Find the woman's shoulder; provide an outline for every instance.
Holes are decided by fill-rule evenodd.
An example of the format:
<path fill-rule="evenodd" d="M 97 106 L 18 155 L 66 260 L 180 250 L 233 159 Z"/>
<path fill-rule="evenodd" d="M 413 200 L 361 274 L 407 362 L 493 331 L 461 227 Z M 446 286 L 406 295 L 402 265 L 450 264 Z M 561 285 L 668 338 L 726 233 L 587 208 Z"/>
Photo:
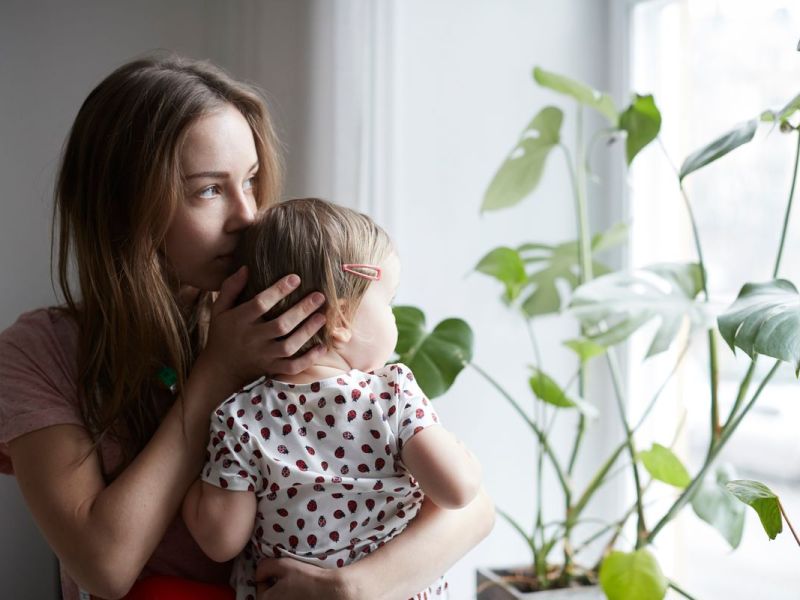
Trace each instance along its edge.
<path fill-rule="evenodd" d="M 54 347 L 72 349 L 77 345 L 78 329 L 75 320 L 66 310 L 60 307 L 44 307 L 25 312 L 18 317 L 15 322 L 0 333 L 0 351 L 4 356 L 8 353 L 29 352 L 46 352 Z"/>

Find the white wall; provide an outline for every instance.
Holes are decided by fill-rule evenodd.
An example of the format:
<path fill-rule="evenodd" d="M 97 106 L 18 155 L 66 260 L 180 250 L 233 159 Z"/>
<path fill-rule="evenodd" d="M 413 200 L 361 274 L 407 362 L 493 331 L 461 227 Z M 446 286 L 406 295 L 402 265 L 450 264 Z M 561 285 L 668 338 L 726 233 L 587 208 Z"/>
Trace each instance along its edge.
<path fill-rule="evenodd" d="M 496 245 L 531 241 L 558 241 L 574 237 L 574 212 L 564 168 L 555 156 L 537 194 L 516 210 L 479 217 L 478 209 L 484 188 L 525 124 L 545 101 L 567 106 L 565 100 L 537 89 L 529 74 L 534 63 L 582 79 L 602 88 L 609 87 L 606 1 L 533 2 L 529 0 L 386 0 L 379 7 L 383 30 L 373 46 L 389 57 L 390 74 L 377 70 L 389 93 L 376 114 L 387 121 L 373 130 L 386 195 L 393 207 L 371 198 L 365 205 L 386 220 L 403 257 L 404 275 L 398 302 L 423 306 L 432 324 L 450 315 L 466 318 L 476 330 L 476 360 L 526 400 L 524 368 L 531 356 L 519 323 L 497 303 L 498 289 L 487 279 L 469 273 L 481 255 Z M 324 195 L 349 204 L 348 185 L 356 198 L 359 178 L 344 140 L 361 131 L 347 104 L 357 93 L 342 83 L 360 81 L 335 44 L 349 33 L 341 11 L 368 6 L 370 0 L 284 1 L 103 1 L 11 0 L 0 4 L 0 181 L 4 181 L 0 221 L 0 329 L 9 325 L 24 310 L 54 302 L 49 276 L 49 229 L 53 175 L 62 142 L 81 101 L 97 81 L 122 62 L 154 47 L 170 48 L 197 57 L 210 57 L 239 77 L 250 78 L 266 90 L 288 157 L 287 195 Z M 474 449 L 483 463 L 487 488 L 501 507 L 527 524 L 531 519 L 533 438 L 506 404 L 472 373 L 466 373 L 437 405 L 446 424 Z M 0 478 L 0 577 L 5 598 L 49 598 L 55 574 L 46 546 L 39 540 L 11 478 Z M 525 562 L 526 550 L 506 524 L 499 520 L 493 535 L 450 573 L 455 600 L 472 596 L 474 566 Z M 547 370 L 565 376 L 567 353 L 547 342 L 562 330 L 547 322 L 538 333 L 547 350 Z M 609 223 L 607 198 L 595 196 L 592 211 L 596 222 Z M 588 443 L 588 454 L 604 444 L 605 421 L 599 422 Z M 561 499 L 549 483 L 545 494 L 551 503 Z M 566 135 L 571 139 L 572 114 L 567 111 Z"/>

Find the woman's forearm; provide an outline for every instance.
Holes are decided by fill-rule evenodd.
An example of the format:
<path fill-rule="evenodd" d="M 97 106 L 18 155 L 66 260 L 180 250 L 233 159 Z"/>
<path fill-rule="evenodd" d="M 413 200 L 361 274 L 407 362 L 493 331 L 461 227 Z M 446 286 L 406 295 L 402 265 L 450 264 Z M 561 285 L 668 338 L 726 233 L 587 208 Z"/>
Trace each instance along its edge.
<path fill-rule="evenodd" d="M 340 574 L 352 591 L 352 597 L 385 600 L 405 600 L 431 584 L 484 538 L 488 535 L 494 524 L 494 505 L 482 487 L 475 499 L 462 509 L 454 510 L 441 509 L 431 502 L 425 501 L 417 516 L 401 534 L 365 558 L 342 569 Z"/>

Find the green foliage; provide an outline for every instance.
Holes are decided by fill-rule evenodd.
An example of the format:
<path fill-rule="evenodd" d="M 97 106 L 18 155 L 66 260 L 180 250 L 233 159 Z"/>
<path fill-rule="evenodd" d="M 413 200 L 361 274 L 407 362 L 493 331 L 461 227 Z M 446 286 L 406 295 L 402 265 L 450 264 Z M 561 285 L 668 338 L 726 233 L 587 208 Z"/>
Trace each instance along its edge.
<path fill-rule="evenodd" d="M 616 272 L 597 278 L 575 290 L 569 311 L 578 318 L 586 331 L 586 338 L 595 343 L 607 347 L 612 346 L 628 339 L 630 335 L 652 319 L 660 318 L 660 325 L 647 352 L 647 358 L 668 349 L 683 324 L 687 319 L 693 328 L 707 327 L 711 319 L 706 305 L 695 300 L 701 289 L 700 266 L 695 263 L 684 264 L 668 263 L 649 267 L 633 273 Z"/>
<path fill-rule="evenodd" d="M 668 583 L 655 557 L 647 550 L 643 548 L 629 553 L 615 551 L 605 558 L 601 566 L 599 576 L 600 584 L 605 594 L 609 600 L 661 600 L 666 594 Z"/>
<path fill-rule="evenodd" d="M 800 94 L 798 94 L 781 109 L 776 111 L 770 110 L 763 111 L 760 117 L 763 122 L 785 122 L 794 115 L 796 111 L 800 110 Z"/>
<path fill-rule="evenodd" d="M 757 121 L 753 119 L 743 124 L 696 151 L 686 158 L 679 171 L 679 177 L 681 181 L 691 173 L 711 163 L 724 156 L 736 148 L 752 140 L 756 131 Z"/>
<path fill-rule="evenodd" d="M 779 500 L 776 494 L 762 483 L 749 480 L 736 480 L 726 483 L 727 490 L 742 502 L 753 508 L 758 515 L 763 527 L 769 538 L 773 540 L 783 529 Z"/>
<path fill-rule="evenodd" d="M 540 370 L 532 367 L 532 374 L 529 380 L 529 385 L 536 397 L 550 405 L 561 408 L 576 408 L 587 417 L 593 418 L 597 416 L 597 409 L 583 400 L 576 397 L 569 397 L 561 387 L 549 376 Z"/>
<path fill-rule="evenodd" d="M 649 451 L 640 451 L 639 458 L 647 470 L 653 478 L 673 486 L 680 488 L 686 488 L 692 480 L 688 472 L 678 457 L 668 448 L 656 443 L 654 443 Z"/>
<path fill-rule="evenodd" d="M 749 283 L 743 286 L 735 302 L 718 319 L 719 331 L 732 350 L 738 347 L 753 359 L 758 353 L 791 363 L 795 366 L 796 373 L 800 372 L 800 294 L 791 282 L 780 278 L 766 283 Z"/>
<path fill-rule="evenodd" d="M 580 103 L 597 111 L 605 117 L 611 125 L 616 126 L 619 117 L 613 101 L 609 95 L 595 90 L 584 84 L 558 74 L 544 70 L 539 67 L 535 67 L 533 73 L 534 80 L 540 85 L 562 94 L 568 95 Z"/>
<path fill-rule="evenodd" d="M 560 143 L 560 131 L 563 119 L 563 114 L 560 109 L 553 107 L 546 107 L 539 112 L 524 130 L 518 142 L 494 177 L 485 194 L 481 210 L 495 210 L 515 205 L 535 190 L 539 183 L 547 159 L 552 149 Z"/>
<path fill-rule="evenodd" d="M 735 478 L 735 472 L 732 466 L 725 464 L 719 466 L 713 474 L 709 473 L 705 478 L 701 486 L 692 499 L 691 504 L 696 515 L 719 531 L 733 549 L 738 547 L 742 538 L 745 520 L 744 505 L 729 493 L 724 486 L 729 481 Z"/>
<path fill-rule="evenodd" d="M 432 399 L 447 391 L 461 371 L 472 359 L 473 334 L 468 324 L 460 319 L 447 319 L 441 322 L 430 332 L 426 330 L 424 313 L 415 307 L 405 306 L 398 306 L 393 308 L 398 330 L 398 341 L 396 347 L 396 352 L 399 361 L 406 364 L 412 371 L 421 388 Z"/>
<path fill-rule="evenodd" d="M 661 125 L 661 115 L 656 105 L 652 95 L 641 96 L 637 94 L 633 99 L 630 106 L 621 114 L 619 123 L 620 129 L 626 131 L 626 154 L 627 164 L 630 165 L 637 154 L 651 142 L 657 138 Z"/>

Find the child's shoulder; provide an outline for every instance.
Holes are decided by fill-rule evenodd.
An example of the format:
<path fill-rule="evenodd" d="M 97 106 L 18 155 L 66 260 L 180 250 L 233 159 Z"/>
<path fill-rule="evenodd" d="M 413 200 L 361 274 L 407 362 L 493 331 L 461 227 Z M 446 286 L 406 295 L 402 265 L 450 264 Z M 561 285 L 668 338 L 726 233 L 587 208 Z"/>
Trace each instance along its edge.
<path fill-rule="evenodd" d="M 391 363 L 374 370 L 372 373 L 376 376 L 383 378 L 394 379 L 398 379 L 405 377 L 413 380 L 413 374 L 408 366 L 402 363 Z"/>

